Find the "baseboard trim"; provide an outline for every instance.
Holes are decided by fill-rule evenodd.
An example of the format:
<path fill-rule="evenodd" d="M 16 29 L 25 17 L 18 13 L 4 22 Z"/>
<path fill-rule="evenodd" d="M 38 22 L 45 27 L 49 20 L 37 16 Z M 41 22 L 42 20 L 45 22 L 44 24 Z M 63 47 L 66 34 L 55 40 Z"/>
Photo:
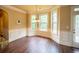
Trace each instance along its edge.
<path fill-rule="evenodd" d="M 11 41 L 8 42 L 11 43 L 20 39 L 26 37 L 27 37 L 29 36 L 25 36 L 23 37 L 22 37 L 18 39 Z"/>
<path fill-rule="evenodd" d="M 27 37 L 27 38 L 30 37 L 37 37 L 35 36 L 40 37 L 52 40 L 52 38 L 46 37 L 39 35 L 33 35 L 31 36 L 25 36 L 20 38 L 13 41 L 10 42 L 12 42 L 16 41 L 22 38 Z M 54 40 L 53 39 L 53 41 L 54 41 Z"/>
<path fill-rule="evenodd" d="M 47 37 L 39 35 L 35 35 L 35 36 L 44 38 L 52 40 L 52 38 Z"/>
<path fill-rule="evenodd" d="M 32 36 L 26 36 L 22 37 L 22 38 L 26 37 L 28 38 L 29 37 L 40 37 L 45 38 L 51 40 L 57 45 L 66 46 L 72 48 L 77 48 L 75 47 L 69 46 L 61 44 L 58 43 L 51 38 L 42 36 L 40 35 L 34 35 Z M 10 43 L 14 42 L 20 39 L 22 39 L 20 38 L 18 39 L 17 39 L 13 41 L 9 42 Z M 77 49 L 79 49 L 78 47 Z"/>

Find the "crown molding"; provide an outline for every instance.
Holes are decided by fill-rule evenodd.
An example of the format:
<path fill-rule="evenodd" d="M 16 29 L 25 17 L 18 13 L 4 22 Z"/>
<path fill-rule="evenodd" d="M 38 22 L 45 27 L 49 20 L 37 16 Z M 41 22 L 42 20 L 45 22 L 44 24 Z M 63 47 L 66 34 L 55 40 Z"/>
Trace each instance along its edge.
<path fill-rule="evenodd" d="M 1 7 L 7 8 L 18 12 L 26 14 L 27 12 L 21 9 L 8 5 L 2 5 Z"/>
<path fill-rule="evenodd" d="M 59 5 L 60 6 L 56 6 L 51 9 L 51 11 L 55 9 L 62 7 Z"/>
<path fill-rule="evenodd" d="M 29 12 L 30 11 L 25 11 L 19 8 L 9 5 L 1 5 L 0 7 L 4 8 L 2 7 L 7 8 L 15 11 L 26 14 L 34 13 L 36 13 L 31 11 Z M 51 11 L 60 7 L 62 6 L 60 5 L 61 6 L 57 6 L 51 7 L 51 9 L 50 12 Z M 49 12 L 49 8 L 47 9 L 41 11 L 47 12 Z M 46 10 L 47 11 L 45 11 L 45 10 Z"/>

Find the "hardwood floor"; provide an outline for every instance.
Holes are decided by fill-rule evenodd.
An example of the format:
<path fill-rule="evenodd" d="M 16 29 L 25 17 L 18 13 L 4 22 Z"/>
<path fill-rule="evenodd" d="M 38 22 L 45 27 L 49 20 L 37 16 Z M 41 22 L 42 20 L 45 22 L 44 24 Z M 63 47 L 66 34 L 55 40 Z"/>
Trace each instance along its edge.
<path fill-rule="evenodd" d="M 28 53 L 72 53 L 79 52 L 79 49 L 76 49 L 71 47 L 60 45 L 56 43 L 52 40 L 47 38 L 36 36 L 32 36 L 34 37 L 24 37 L 15 41 L 14 41 L 10 43 L 9 44 L 2 52 L 5 53 L 25 53 L 23 52 Z"/>

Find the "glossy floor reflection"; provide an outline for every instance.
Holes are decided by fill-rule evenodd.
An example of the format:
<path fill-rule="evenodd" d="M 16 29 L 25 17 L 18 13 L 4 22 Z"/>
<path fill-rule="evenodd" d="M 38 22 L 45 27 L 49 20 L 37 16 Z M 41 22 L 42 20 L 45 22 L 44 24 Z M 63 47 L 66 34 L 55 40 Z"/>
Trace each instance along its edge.
<path fill-rule="evenodd" d="M 35 37 L 26 37 L 22 38 L 10 43 L 3 51 L 5 53 L 25 53 L 23 52 L 28 53 L 68 53 L 75 52 L 75 49 L 67 46 L 60 45 L 54 42 L 53 40 L 41 37 L 37 36 L 33 36 Z M 79 49 L 77 49 L 76 52 L 79 51 Z"/>
<path fill-rule="evenodd" d="M 53 45 L 55 44 L 50 41 L 50 40 L 39 37 L 33 37 L 35 38 L 30 38 L 28 45 L 28 49 L 27 50 L 32 53 L 36 52 L 39 53 L 44 53 L 48 52 L 46 53 L 51 52 L 51 53 L 54 52 L 59 52 L 59 49 L 58 51 L 57 46 Z"/>

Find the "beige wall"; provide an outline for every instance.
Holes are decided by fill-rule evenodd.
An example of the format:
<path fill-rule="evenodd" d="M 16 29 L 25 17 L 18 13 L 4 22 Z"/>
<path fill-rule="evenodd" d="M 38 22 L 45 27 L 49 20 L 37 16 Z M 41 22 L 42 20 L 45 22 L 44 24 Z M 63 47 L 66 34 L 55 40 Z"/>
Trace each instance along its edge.
<path fill-rule="evenodd" d="M 70 31 L 71 27 L 70 24 L 71 26 L 71 7 L 69 6 L 64 6 L 60 7 L 60 27 L 61 25 L 60 30 L 63 31 Z"/>
<path fill-rule="evenodd" d="M 17 29 L 26 28 L 26 15 L 21 13 L 10 10 L 9 9 L 8 15 L 9 13 L 9 30 Z M 17 24 L 18 19 L 19 20 L 21 20 L 21 24 Z"/>
<path fill-rule="evenodd" d="M 4 7 L 0 7 L 8 13 L 8 17 L 9 27 L 9 41 L 11 41 L 15 40 L 24 36 L 26 36 L 27 33 L 26 32 L 27 23 L 26 25 L 27 15 L 23 13 L 10 9 Z M 17 21 L 20 20 L 21 22 L 21 24 L 18 24 Z"/>

